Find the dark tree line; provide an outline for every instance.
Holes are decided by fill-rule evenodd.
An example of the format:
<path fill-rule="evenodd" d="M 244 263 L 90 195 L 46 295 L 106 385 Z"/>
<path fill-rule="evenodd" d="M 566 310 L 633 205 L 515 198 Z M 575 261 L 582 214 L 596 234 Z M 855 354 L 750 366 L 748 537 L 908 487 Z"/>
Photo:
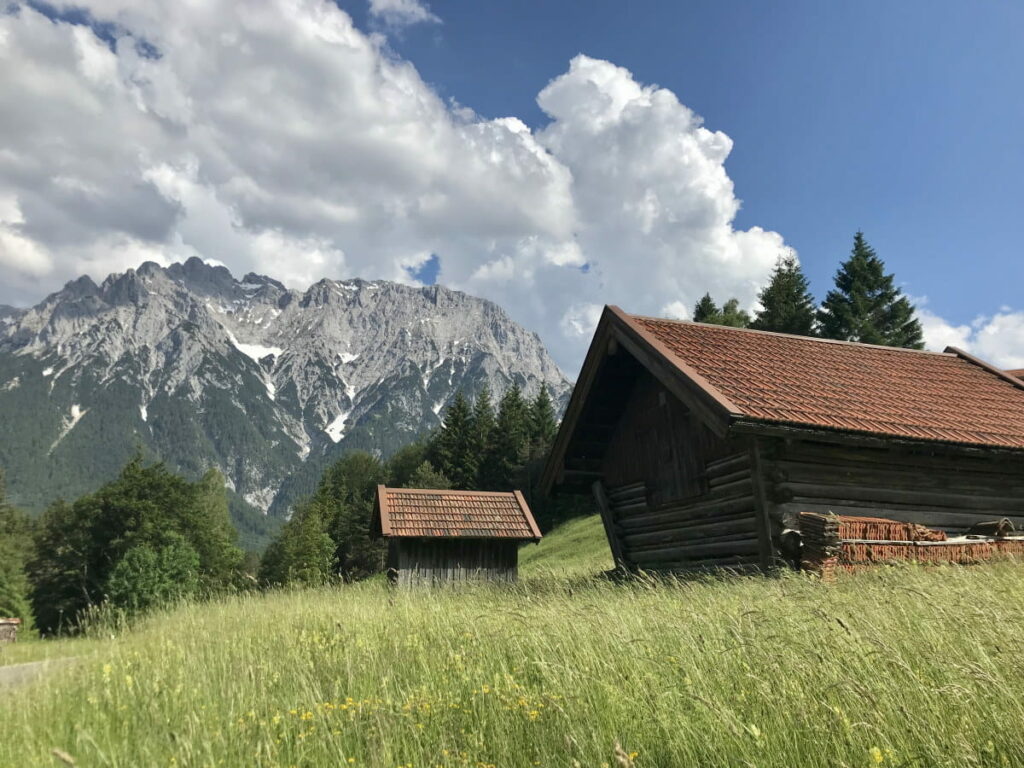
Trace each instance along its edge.
<path fill-rule="evenodd" d="M 759 294 L 760 307 L 752 319 L 740 308 L 736 299 L 731 299 L 719 308 L 708 293 L 695 304 L 693 320 L 701 322 L 841 340 L 918 349 L 923 348 L 923 334 L 912 305 L 896 286 L 894 275 L 886 273 L 884 263 L 865 239 L 862 232 L 857 232 L 849 259 L 840 265 L 835 277 L 835 288 L 829 292 L 820 307 L 816 307 L 808 282 L 795 258 L 791 256 L 780 258 L 767 285 Z"/>
<path fill-rule="evenodd" d="M 432 465 L 449 478 L 454 489 L 509 490 L 524 478 L 523 469 L 533 461 L 546 456 L 557 429 L 554 407 L 546 388 L 542 387 L 535 399 L 527 403 L 516 383 L 502 397 L 495 412 L 489 389 L 485 386 L 471 404 L 461 392 L 457 393 L 446 413 L 440 430 L 429 440 L 427 456 Z"/>

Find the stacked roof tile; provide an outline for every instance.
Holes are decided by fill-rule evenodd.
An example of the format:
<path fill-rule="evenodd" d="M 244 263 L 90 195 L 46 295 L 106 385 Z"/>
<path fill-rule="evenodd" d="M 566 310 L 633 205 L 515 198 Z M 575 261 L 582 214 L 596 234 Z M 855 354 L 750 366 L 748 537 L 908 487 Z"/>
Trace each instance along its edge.
<path fill-rule="evenodd" d="M 914 439 L 1024 449 L 1024 384 L 960 352 L 932 353 L 636 316 L 625 316 L 626 321 L 684 373 L 729 407 L 734 418 L 858 432 Z"/>
<path fill-rule="evenodd" d="M 390 488 L 379 485 L 376 513 L 379 517 L 380 531 L 385 536 L 396 537 L 493 538 L 527 540 L 541 539 L 541 534 L 528 507 L 520 492 L 485 492 Z"/>

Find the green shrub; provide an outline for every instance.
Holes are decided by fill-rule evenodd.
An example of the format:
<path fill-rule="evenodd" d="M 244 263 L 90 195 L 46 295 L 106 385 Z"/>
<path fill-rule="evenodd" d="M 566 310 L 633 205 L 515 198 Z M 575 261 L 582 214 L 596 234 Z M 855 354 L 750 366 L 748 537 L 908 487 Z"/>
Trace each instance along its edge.
<path fill-rule="evenodd" d="M 130 615 L 135 615 L 198 593 L 200 583 L 200 561 L 198 553 L 180 536 L 172 535 L 167 545 L 157 548 L 146 545 L 136 546 L 126 552 L 112 570 L 107 583 L 107 599 L 115 607 Z"/>

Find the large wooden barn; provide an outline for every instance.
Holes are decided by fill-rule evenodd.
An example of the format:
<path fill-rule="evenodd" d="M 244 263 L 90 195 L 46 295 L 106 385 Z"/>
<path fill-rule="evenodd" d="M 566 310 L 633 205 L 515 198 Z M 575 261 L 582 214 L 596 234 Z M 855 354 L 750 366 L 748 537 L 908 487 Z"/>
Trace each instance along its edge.
<path fill-rule="evenodd" d="M 958 350 L 931 353 L 628 315 L 614 306 L 605 308 L 541 481 L 547 491 L 594 494 L 614 557 L 624 567 L 658 570 L 686 570 L 712 567 L 769 568 L 791 550 L 802 512 L 875 517 L 920 524 L 952 533 L 965 533 L 981 522 L 1006 519 L 1000 530 L 1024 529 L 1024 381 Z"/>
<path fill-rule="evenodd" d="M 371 527 L 371 535 L 387 537 L 389 546 L 387 567 L 390 575 L 399 584 L 438 583 L 476 579 L 513 582 L 517 577 L 518 549 L 523 541 L 539 541 L 542 535 L 521 492 L 489 492 L 390 488 L 380 485 L 378 491 Z"/>

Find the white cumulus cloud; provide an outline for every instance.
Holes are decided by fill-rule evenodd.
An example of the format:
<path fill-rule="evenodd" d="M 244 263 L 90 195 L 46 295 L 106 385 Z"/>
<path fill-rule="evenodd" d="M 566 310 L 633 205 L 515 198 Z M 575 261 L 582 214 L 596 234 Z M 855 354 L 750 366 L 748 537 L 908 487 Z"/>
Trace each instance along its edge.
<path fill-rule="evenodd" d="M 575 374 L 603 304 L 615 303 L 632 312 L 684 316 L 706 290 L 721 301 L 734 295 L 749 309 L 777 258 L 790 251 L 780 234 L 757 227 L 738 229 L 734 222 L 740 203 L 724 165 L 733 143 L 724 132 L 711 129 L 670 90 L 639 82 L 627 69 L 580 54 L 546 85 L 537 83 L 546 124 L 534 130 L 512 115 L 489 120 L 440 97 L 409 62 L 396 56 L 382 35 L 364 32 L 330 0 L 210 0 L 182 5 L 151 0 L 78 0 L 58 5 L 55 19 L 23 3 L 0 17 L 0 303 L 28 304 L 83 272 L 98 278 L 149 259 L 165 264 L 194 255 L 223 263 L 237 274 L 255 270 L 300 288 L 322 277 L 412 280 L 410 273 L 437 256 L 440 282 L 498 301 L 522 324 L 538 332 L 570 376 Z M 1006 362 L 1024 348 L 1019 315 L 1006 311 L 966 330 L 929 320 L 928 339 L 964 339 L 973 349 Z M 412 0 L 372 0 L 372 16 L 393 24 L 437 21 L 427 6 Z M 86 25 L 60 20 L 62 7 L 102 22 L 105 40 Z"/>
<path fill-rule="evenodd" d="M 955 325 L 935 314 L 926 307 L 927 300 L 916 299 L 918 317 L 921 321 L 926 347 L 939 352 L 949 346 L 961 349 L 1004 369 L 1024 369 L 1024 311 L 1015 311 L 1005 307 L 994 314 L 980 316 L 969 324 Z"/>
<path fill-rule="evenodd" d="M 379 18 L 387 24 L 394 26 L 407 26 L 420 23 L 440 23 L 440 18 L 430 11 L 427 5 L 416 0 L 369 0 L 369 9 L 372 16 Z"/>

